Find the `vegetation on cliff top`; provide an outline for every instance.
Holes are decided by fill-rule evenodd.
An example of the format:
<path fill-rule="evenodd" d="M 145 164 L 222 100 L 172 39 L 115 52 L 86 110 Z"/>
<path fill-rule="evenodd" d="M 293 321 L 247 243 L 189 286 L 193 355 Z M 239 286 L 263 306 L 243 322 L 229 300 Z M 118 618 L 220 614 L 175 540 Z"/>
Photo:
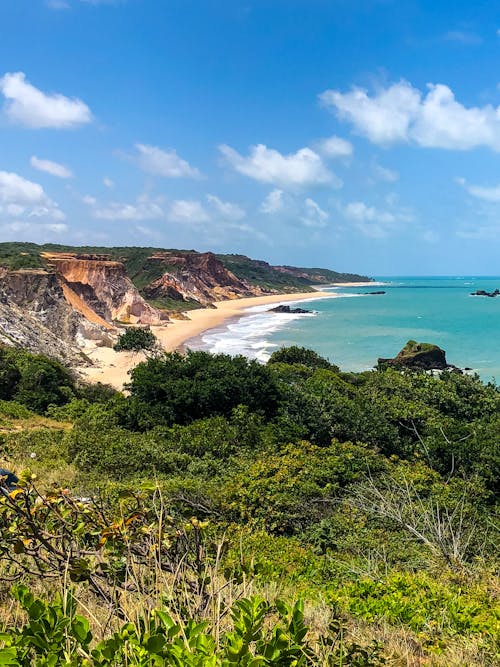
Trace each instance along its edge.
<path fill-rule="evenodd" d="M 109 254 L 112 259 L 123 261 L 128 275 L 139 290 L 158 278 L 166 271 L 176 272 L 178 268 L 176 264 L 168 265 L 168 253 L 174 256 L 180 254 L 196 254 L 194 250 L 161 249 L 150 247 L 109 247 L 83 246 L 79 247 L 50 244 L 39 245 L 32 243 L 10 242 L 0 244 L 0 265 L 13 269 L 26 268 L 43 268 L 44 263 L 39 254 L 45 252 L 77 252 L 89 254 Z M 264 262 L 239 255 L 220 255 L 216 256 L 228 270 L 234 273 L 237 278 L 245 280 L 253 285 L 283 292 L 308 291 L 315 285 L 336 282 L 365 281 L 369 278 L 355 274 L 340 273 L 326 269 L 296 269 L 292 267 L 286 267 L 287 273 Z M 159 252 L 167 254 L 165 261 L 150 261 L 150 257 Z"/>
<path fill-rule="evenodd" d="M 133 665 L 175 664 L 198 665 L 380 665 L 491 666 L 499 662 L 499 610 L 497 590 L 500 391 L 474 377 L 445 372 L 439 378 L 420 372 L 386 370 L 347 375 L 311 351 L 293 347 L 277 352 L 266 367 L 243 359 L 203 353 L 154 355 L 134 370 L 127 397 L 102 387 L 83 387 L 54 362 L 15 349 L 1 352 L 0 466 L 14 470 L 20 478 L 19 488 L 0 495 L 0 626 L 0 660 L 2 664 Z M 8 595 L 12 581 L 32 589 L 18 588 Z"/>

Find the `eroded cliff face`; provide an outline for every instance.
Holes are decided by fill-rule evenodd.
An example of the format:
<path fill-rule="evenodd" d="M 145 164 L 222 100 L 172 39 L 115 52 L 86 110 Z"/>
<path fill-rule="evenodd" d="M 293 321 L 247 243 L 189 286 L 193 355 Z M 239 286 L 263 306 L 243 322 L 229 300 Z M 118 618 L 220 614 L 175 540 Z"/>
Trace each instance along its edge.
<path fill-rule="evenodd" d="M 80 255 L 71 253 L 55 253 L 42 255 L 48 269 L 9 270 L 0 266 L 0 343 L 20 346 L 34 352 L 46 354 L 70 365 L 81 365 L 86 361 L 81 349 L 90 341 L 100 345 L 112 345 L 120 324 L 159 324 L 168 320 L 166 313 L 152 307 L 143 299 L 126 274 L 122 262 L 110 261 L 107 256 Z"/>
<path fill-rule="evenodd" d="M 234 299 L 247 296 L 256 296 L 271 293 L 262 288 L 253 286 L 238 278 L 221 263 L 213 253 L 178 253 L 160 252 L 151 256 L 148 261 L 152 263 L 159 263 L 165 270 L 161 277 L 153 281 L 142 290 L 148 299 L 160 299 L 165 297 L 177 300 L 194 300 L 205 306 L 224 299 Z"/>
<path fill-rule="evenodd" d="M 11 271 L 0 267 L 0 342 L 25 348 L 33 352 L 46 354 L 70 365 L 80 364 L 84 363 L 84 357 L 76 344 L 77 338 L 91 333 L 95 336 L 102 335 L 100 330 L 89 332 L 93 325 L 87 322 L 72 307 L 67 301 L 57 277 L 52 273 L 41 270 L 27 270 Z"/>
<path fill-rule="evenodd" d="M 141 296 L 136 288 L 126 274 L 124 265 L 120 262 L 112 261 L 105 255 L 91 255 L 64 253 L 42 254 L 48 266 L 52 268 L 65 291 L 67 300 L 86 318 L 92 320 L 95 316 L 109 325 L 114 323 L 133 324 L 160 324 L 168 320 L 167 314 L 149 305 Z"/>

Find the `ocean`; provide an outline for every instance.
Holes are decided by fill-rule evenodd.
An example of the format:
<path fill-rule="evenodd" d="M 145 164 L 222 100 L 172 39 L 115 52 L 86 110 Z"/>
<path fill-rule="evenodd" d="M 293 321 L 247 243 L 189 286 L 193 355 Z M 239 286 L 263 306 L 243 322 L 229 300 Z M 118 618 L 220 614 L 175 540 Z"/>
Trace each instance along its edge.
<path fill-rule="evenodd" d="M 283 346 L 298 345 L 313 349 L 346 371 L 361 371 L 373 368 L 379 357 L 394 357 L 409 339 L 437 344 L 445 350 L 448 362 L 460 367 L 470 367 L 485 381 L 500 382 L 500 297 L 494 298 L 471 296 L 471 292 L 480 289 L 490 291 L 500 287 L 500 278 L 486 277 L 379 277 L 375 286 L 363 287 L 327 288 L 336 298 L 318 298 L 300 302 L 300 306 L 314 312 L 307 314 L 286 315 L 268 312 L 271 306 L 259 306 L 248 310 L 245 315 L 218 328 L 204 332 L 200 337 L 189 342 L 189 348 L 244 355 L 265 362 L 273 351 Z M 384 290 L 384 295 L 366 295 L 365 292 Z"/>

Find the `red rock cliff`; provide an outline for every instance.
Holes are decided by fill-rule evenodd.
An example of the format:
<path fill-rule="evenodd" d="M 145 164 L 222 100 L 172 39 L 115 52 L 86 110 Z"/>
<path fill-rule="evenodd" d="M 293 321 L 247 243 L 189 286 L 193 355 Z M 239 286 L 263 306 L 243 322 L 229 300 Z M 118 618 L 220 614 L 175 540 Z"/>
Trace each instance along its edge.
<path fill-rule="evenodd" d="M 66 295 L 74 307 L 90 320 L 92 316 L 86 309 L 90 309 L 95 315 L 108 323 L 145 324 L 159 324 L 169 319 L 165 313 L 149 305 L 141 296 L 126 274 L 124 266 L 121 262 L 111 261 L 106 255 L 82 255 L 67 253 L 43 254 L 44 261 L 54 270 L 62 285 Z"/>

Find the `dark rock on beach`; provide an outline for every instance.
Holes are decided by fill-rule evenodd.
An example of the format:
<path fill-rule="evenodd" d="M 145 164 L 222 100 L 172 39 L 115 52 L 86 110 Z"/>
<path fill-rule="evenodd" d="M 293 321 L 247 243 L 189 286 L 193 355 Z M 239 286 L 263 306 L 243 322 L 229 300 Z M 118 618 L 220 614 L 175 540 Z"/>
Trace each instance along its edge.
<path fill-rule="evenodd" d="M 301 308 L 292 308 L 288 305 L 280 305 L 270 309 L 269 312 L 272 312 L 288 314 L 308 314 L 313 311 L 306 310 Z"/>
<path fill-rule="evenodd" d="M 397 356 L 391 359 L 378 358 L 378 368 L 381 370 L 388 367 L 392 367 L 398 369 L 428 370 L 452 370 L 462 372 L 456 367 L 447 363 L 445 351 L 436 345 L 428 343 L 418 343 L 410 339 L 406 344 L 404 348 L 399 352 Z"/>

